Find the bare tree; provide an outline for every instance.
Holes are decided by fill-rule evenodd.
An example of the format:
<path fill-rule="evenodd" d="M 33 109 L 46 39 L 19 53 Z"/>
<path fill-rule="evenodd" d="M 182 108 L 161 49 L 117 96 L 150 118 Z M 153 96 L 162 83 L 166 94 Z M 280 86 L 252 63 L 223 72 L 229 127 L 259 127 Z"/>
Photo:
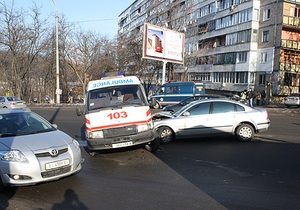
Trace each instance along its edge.
<path fill-rule="evenodd" d="M 13 1 L 10 8 L 2 3 L 0 4 L 2 17 L 0 20 L 0 49 L 5 52 L 6 65 L 9 61 L 9 68 L 2 69 L 8 85 L 7 87 L 11 94 L 21 97 L 29 101 L 30 99 L 33 88 L 31 79 L 32 71 L 36 60 L 41 49 L 43 36 L 46 31 L 45 26 L 45 21 L 41 21 L 39 14 L 39 10 L 36 6 L 32 9 L 30 14 L 26 16 L 27 13 L 20 10 L 14 10 Z"/>
<path fill-rule="evenodd" d="M 65 52 L 67 65 L 72 69 L 83 88 L 83 97 L 85 97 L 85 88 L 89 80 L 96 77 L 100 78 L 102 74 L 109 70 L 111 68 L 113 68 L 110 58 L 111 53 L 103 47 L 110 45 L 107 39 L 102 39 L 96 34 L 90 31 L 86 32 L 82 30 L 71 35 L 67 43 Z"/>

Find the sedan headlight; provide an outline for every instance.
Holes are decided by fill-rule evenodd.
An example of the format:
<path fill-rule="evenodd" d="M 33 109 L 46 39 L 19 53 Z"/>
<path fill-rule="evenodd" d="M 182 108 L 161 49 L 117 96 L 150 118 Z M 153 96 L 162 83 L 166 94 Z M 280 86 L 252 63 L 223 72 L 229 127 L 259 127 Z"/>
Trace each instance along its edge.
<path fill-rule="evenodd" d="M 27 159 L 23 153 L 17 150 L 11 150 L 9 151 L 0 151 L 0 159 L 4 161 L 23 162 L 26 162 L 27 160 Z"/>

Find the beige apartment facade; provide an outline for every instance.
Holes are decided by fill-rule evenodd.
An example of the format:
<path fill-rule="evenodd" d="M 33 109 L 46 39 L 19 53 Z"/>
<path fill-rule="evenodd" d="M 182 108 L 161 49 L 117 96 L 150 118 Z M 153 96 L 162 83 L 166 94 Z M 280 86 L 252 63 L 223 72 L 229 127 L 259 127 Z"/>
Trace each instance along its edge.
<path fill-rule="evenodd" d="M 283 0 L 155 0 L 136 0 L 125 10 L 119 16 L 118 37 L 130 36 L 133 32 L 142 39 L 143 27 L 145 22 L 181 32 L 185 34 L 185 42 L 184 65 L 175 65 L 174 70 L 177 80 L 195 80 L 204 82 L 207 89 L 220 91 L 237 92 L 252 88 L 256 91 L 265 91 L 268 95 L 283 96 L 300 91 L 300 0 L 287 1 Z"/>

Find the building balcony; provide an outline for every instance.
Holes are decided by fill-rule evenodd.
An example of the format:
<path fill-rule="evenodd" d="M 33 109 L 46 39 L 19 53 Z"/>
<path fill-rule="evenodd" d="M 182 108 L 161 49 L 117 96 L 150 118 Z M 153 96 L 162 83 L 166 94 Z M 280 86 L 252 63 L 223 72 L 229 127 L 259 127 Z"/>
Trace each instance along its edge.
<path fill-rule="evenodd" d="M 280 71 L 284 71 L 294 73 L 300 73 L 300 64 L 290 63 L 280 62 Z"/>
<path fill-rule="evenodd" d="M 282 39 L 281 42 L 281 47 L 285 49 L 300 51 L 300 42 L 298 41 L 292 40 Z"/>
<path fill-rule="evenodd" d="M 296 17 L 288 16 L 284 15 L 283 18 L 283 27 L 294 28 L 296 28 L 300 29 L 300 18 Z"/>

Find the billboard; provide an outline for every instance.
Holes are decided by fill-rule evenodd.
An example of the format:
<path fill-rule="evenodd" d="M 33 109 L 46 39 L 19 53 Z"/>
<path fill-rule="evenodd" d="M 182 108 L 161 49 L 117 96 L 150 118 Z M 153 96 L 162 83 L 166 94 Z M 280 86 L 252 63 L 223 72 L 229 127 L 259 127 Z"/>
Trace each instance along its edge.
<path fill-rule="evenodd" d="M 184 52 L 184 41 L 185 37 L 183 33 L 181 33 L 153 25 L 146 23 L 144 25 L 144 29 L 143 52 L 143 58 L 158 60 L 162 60 L 163 61 L 183 64 L 184 56 L 183 58 Z"/>

